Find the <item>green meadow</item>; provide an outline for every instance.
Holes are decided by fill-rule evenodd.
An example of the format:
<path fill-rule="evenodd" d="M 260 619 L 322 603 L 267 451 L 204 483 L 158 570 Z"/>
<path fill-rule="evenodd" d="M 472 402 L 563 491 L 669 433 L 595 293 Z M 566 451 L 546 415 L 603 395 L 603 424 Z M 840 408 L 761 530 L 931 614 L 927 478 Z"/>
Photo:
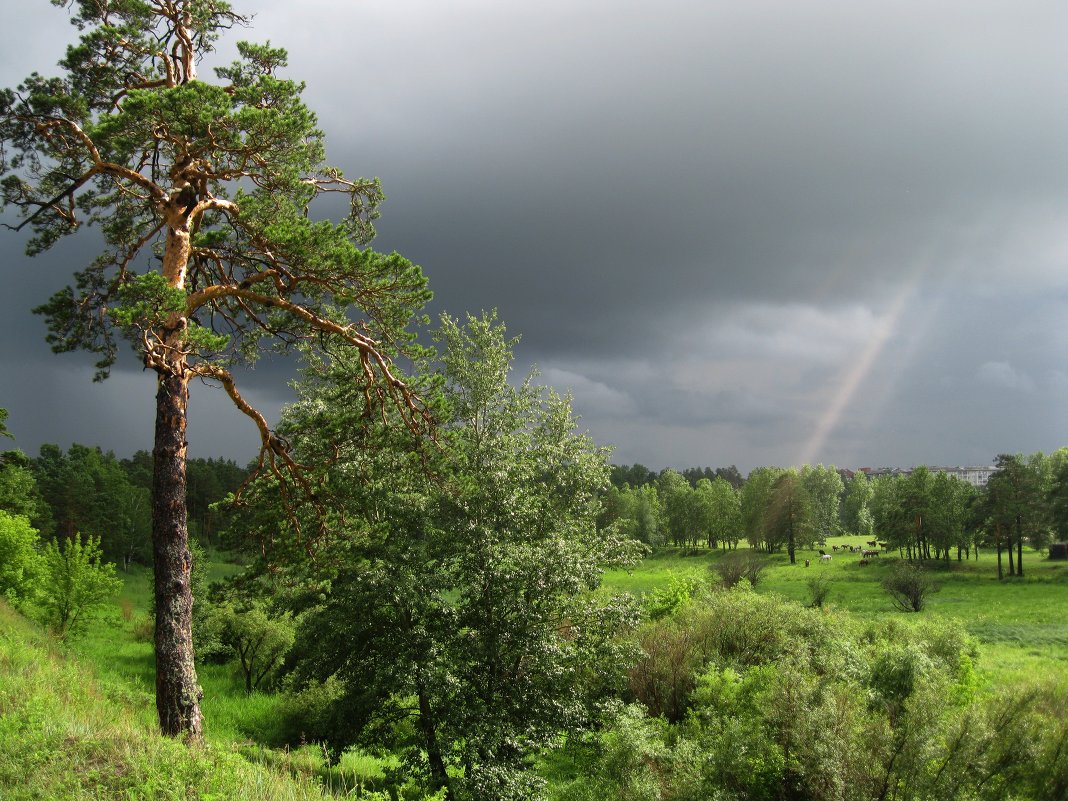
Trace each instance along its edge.
<path fill-rule="evenodd" d="M 927 616 L 957 619 L 980 643 L 982 655 L 980 670 L 992 683 L 1055 674 L 1068 674 L 1068 562 L 1050 561 L 1042 551 L 1024 550 L 1024 577 L 997 579 L 996 553 L 982 550 L 978 559 L 927 564 L 940 589 L 930 596 L 924 612 L 911 614 L 897 611 L 880 583 L 898 556 L 887 552 L 861 566 L 860 555 L 841 546 L 863 546 L 863 537 L 830 538 L 824 550 L 832 556 L 830 562 L 820 562 L 818 549 L 798 549 L 794 566 L 785 553 L 770 555 L 756 590 L 761 593 L 772 593 L 806 604 L 810 602 L 809 580 L 822 576 L 831 584 L 825 607 L 862 616 L 893 616 L 906 620 Z M 616 570 L 606 574 L 606 588 L 640 596 L 669 585 L 673 577 L 715 582 L 714 565 L 726 553 L 721 550 L 661 549 L 630 571 Z"/>
<path fill-rule="evenodd" d="M 238 788 L 250 798 L 318 799 L 327 795 L 357 797 L 374 789 L 389 767 L 381 760 L 350 752 L 334 765 L 313 745 L 289 752 L 271 749 L 283 696 L 260 693 L 247 695 L 233 665 L 204 665 L 199 668 L 207 727 L 207 749 L 195 753 L 155 733 L 154 669 L 149 620 L 151 582 L 148 570 L 135 567 L 123 575 L 124 590 L 100 615 L 85 636 L 64 648 L 6 607 L 0 607 L 0 746 L 7 756 L 0 778 L 8 798 L 184 798 L 183 788 L 196 787 L 196 799 L 230 798 Z M 979 559 L 932 566 L 940 587 L 921 614 L 897 612 L 879 583 L 896 557 L 885 554 L 862 567 L 858 555 L 831 551 L 831 545 L 856 544 L 856 537 L 829 541 L 830 562 L 819 563 L 817 551 L 799 551 L 794 566 L 783 553 L 771 556 L 756 590 L 809 603 L 809 579 L 822 576 L 831 583 L 825 608 L 865 617 L 892 616 L 904 621 L 941 617 L 957 619 L 980 643 L 979 671 L 990 687 L 1068 673 L 1068 564 L 1050 561 L 1036 551 L 1025 552 L 1025 577 L 997 581 L 995 556 L 984 552 Z M 607 591 L 624 591 L 640 597 L 684 579 L 714 582 L 714 567 L 724 551 L 662 549 L 629 571 L 612 571 L 605 577 Z M 217 558 L 208 567 L 215 581 L 242 569 Z M 13 773 L 34 774 L 34 782 L 21 788 Z M 47 757 L 62 752 L 62 761 Z"/>

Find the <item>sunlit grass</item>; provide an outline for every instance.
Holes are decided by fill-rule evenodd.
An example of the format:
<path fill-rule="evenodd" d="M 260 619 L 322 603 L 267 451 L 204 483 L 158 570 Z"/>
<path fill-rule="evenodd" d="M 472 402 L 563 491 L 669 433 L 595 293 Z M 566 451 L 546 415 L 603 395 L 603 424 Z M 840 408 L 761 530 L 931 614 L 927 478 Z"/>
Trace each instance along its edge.
<path fill-rule="evenodd" d="M 317 782 L 294 779 L 289 773 L 272 771 L 248 762 L 230 747 L 218 745 L 192 750 L 179 741 L 157 735 L 154 720 L 146 721 L 145 700 L 138 691 L 128 692 L 120 681 L 98 681 L 93 668 L 69 657 L 44 633 L 0 602 L 0 755 L 0 797 L 7 801 L 38 799 L 198 799 L 208 801 L 236 798 L 261 799 L 312 799 L 325 797 Z"/>

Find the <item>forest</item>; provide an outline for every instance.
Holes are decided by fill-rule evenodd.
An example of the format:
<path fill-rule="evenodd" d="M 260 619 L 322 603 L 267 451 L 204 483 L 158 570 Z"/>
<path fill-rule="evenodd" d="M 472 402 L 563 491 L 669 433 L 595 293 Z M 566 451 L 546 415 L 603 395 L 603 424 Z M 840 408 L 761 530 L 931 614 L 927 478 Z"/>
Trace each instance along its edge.
<path fill-rule="evenodd" d="M 219 38 L 250 21 L 221 0 L 62 0 L 79 32 L 54 79 L 35 74 L 0 94 L 2 200 L 35 257 L 85 226 L 98 232 L 101 251 L 38 309 L 54 351 L 94 353 L 97 380 L 106 380 L 127 345 L 156 380 L 154 444 L 125 458 L 87 444 L 4 451 L 0 464 L 0 787 L 4 798 L 357 798 L 466 801 L 624 799 L 1061 800 L 1068 794 L 1067 631 L 1055 614 L 1068 582 L 1053 544 L 1068 537 L 1068 452 L 997 456 L 997 470 L 982 490 L 928 468 L 873 481 L 826 466 L 653 470 L 610 464 L 610 450 L 581 430 L 568 396 L 515 369 L 518 341 L 494 312 L 429 318 L 430 287 L 418 265 L 370 248 L 383 191 L 376 180 L 349 177 L 326 161 L 324 136 L 286 71 L 286 51 L 268 44 L 239 43 L 239 60 L 203 80 L 199 66 Z M 259 433 L 259 452 L 247 463 L 190 457 L 185 439 L 190 390 L 223 392 Z M 270 421 L 240 391 L 244 371 L 269 352 L 300 363 L 294 401 Z"/>

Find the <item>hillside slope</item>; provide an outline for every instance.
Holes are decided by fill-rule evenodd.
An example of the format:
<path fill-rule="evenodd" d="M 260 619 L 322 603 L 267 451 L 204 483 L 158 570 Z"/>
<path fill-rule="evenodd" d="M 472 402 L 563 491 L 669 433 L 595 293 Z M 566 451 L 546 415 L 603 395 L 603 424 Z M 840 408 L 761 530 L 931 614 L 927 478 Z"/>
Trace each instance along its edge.
<path fill-rule="evenodd" d="M 150 728 L 134 706 L 134 694 L 123 698 L 123 691 L 98 681 L 89 668 L 61 654 L 49 638 L 0 600 L 0 755 L 0 799 L 11 801 L 34 799 L 172 799 L 184 801 L 221 801 L 225 799 L 266 799 L 283 801 L 325 798 L 314 782 L 301 782 L 251 763 L 236 753 L 214 748 L 190 750 L 181 743 L 161 737 Z"/>

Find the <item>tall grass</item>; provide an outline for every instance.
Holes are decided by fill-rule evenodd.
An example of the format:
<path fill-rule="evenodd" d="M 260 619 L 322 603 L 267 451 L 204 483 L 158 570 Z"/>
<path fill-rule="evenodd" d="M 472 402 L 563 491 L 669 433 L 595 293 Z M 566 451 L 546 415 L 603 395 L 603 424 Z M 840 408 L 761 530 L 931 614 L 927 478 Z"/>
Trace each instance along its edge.
<path fill-rule="evenodd" d="M 235 798 L 293 801 L 326 797 L 316 781 L 295 779 L 291 775 L 253 764 L 231 749 L 216 746 L 190 749 L 180 742 L 157 735 L 154 721 L 146 723 L 142 697 L 124 691 L 121 682 L 99 682 L 90 668 L 63 654 L 50 638 L 0 601 L 0 755 L 0 797 L 7 801 L 38 799 L 141 799 L 217 801 Z"/>

